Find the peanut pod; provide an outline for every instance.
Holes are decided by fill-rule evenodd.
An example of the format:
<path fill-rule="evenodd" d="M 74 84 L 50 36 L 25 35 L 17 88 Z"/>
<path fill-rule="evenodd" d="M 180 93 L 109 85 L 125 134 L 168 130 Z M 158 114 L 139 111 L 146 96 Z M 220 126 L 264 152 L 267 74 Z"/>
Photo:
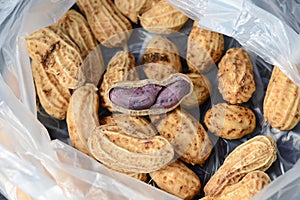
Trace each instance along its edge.
<path fill-rule="evenodd" d="M 169 2 L 165 0 L 162 0 L 157 3 L 150 9 L 144 13 L 140 16 L 140 22 L 142 27 L 147 31 L 159 34 L 169 34 L 175 31 L 177 31 L 181 29 L 184 24 L 188 21 L 188 17 L 183 14 L 169 3 Z"/>
<path fill-rule="evenodd" d="M 182 67 L 181 63 L 178 49 L 175 44 L 165 37 L 161 36 L 154 36 L 147 44 L 146 49 L 144 54 L 142 58 L 143 68 L 145 74 L 148 78 L 160 80 L 163 79 L 167 77 L 171 74 L 182 71 Z"/>
<path fill-rule="evenodd" d="M 281 130 L 289 130 L 295 127 L 299 123 L 300 119 L 300 87 L 291 81 L 278 67 L 274 67 L 269 83 L 264 100 L 263 108 L 265 120 L 273 127 L 277 128 Z"/>
<path fill-rule="evenodd" d="M 132 27 L 128 19 L 122 15 L 111 0 L 78 0 L 76 3 L 80 9 L 85 15 L 90 26 L 92 31 L 99 42 L 103 45 L 110 48 L 125 45 L 125 44 L 130 36 Z"/>
<path fill-rule="evenodd" d="M 197 175 L 190 169 L 181 162 L 180 161 L 176 161 L 172 163 L 163 168 L 156 171 L 150 173 L 150 176 L 160 189 L 161 189 L 178 197 L 182 199 L 188 200 L 193 198 L 196 194 L 200 193 L 201 183 Z"/>
<path fill-rule="evenodd" d="M 172 75 L 165 79 L 161 81 L 157 81 L 152 79 L 147 79 L 139 81 L 123 82 L 119 82 L 113 85 L 108 91 L 109 96 L 111 104 L 113 110 L 128 114 L 135 116 L 139 116 L 153 114 L 161 114 L 172 110 L 178 106 L 184 98 L 192 92 L 193 88 L 192 84 L 189 78 L 182 74 L 178 73 Z"/>
<path fill-rule="evenodd" d="M 92 84 L 87 84 L 75 90 L 75 91 L 72 95 L 68 109 L 67 114 L 67 121 L 69 135 L 72 145 L 77 149 L 84 153 L 89 154 L 87 146 L 87 141 L 94 128 L 99 127 L 98 109 L 99 105 L 99 98 L 97 94 L 97 88 Z"/>
<path fill-rule="evenodd" d="M 69 89 L 66 88 L 61 85 L 60 84 L 53 74 L 50 74 L 46 72 L 43 64 L 35 60 L 32 60 L 32 71 L 34 82 L 35 82 L 36 92 L 39 99 L 39 102 L 47 113 L 51 116 L 57 119 L 61 120 L 65 118 L 67 111 L 67 110 L 71 96 Z"/>
<path fill-rule="evenodd" d="M 223 164 L 211 178 L 208 182 L 204 188 L 205 196 L 216 196 L 220 194 L 225 188 L 231 185 L 235 184 L 248 173 L 252 171 L 259 170 L 264 171 L 268 169 L 277 158 L 276 151 L 277 151 L 275 142 L 271 137 L 267 136 L 257 136 L 240 145 L 233 150 L 226 158 Z"/>
<path fill-rule="evenodd" d="M 154 120 L 155 116 L 150 116 L 158 131 L 163 137 L 167 138 L 174 147 L 174 149 L 180 158 L 182 160 L 188 163 L 193 165 L 198 164 L 203 164 L 209 156 L 212 149 L 212 145 L 210 140 L 205 130 L 201 124 L 192 116 L 180 108 L 176 108 L 176 109 L 166 114 L 166 116 L 158 117 L 159 118 Z"/>
<path fill-rule="evenodd" d="M 255 115 L 252 110 L 244 106 L 232 105 L 224 103 L 218 103 L 220 104 L 213 105 L 211 109 L 206 112 L 204 121 L 209 131 L 220 137 L 231 140 L 234 139 L 238 139 L 254 131 L 256 124 L 256 119 Z"/>
<path fill-rule="evenodd" d="M 155 136 L 145 139 L 138 138 L 132 137 L 126 134 L 115 126 L 102 125 L 94 129 L 88 140 L 88 147 L 92 155 L 99 161 L 110 168 L 119 171 L 123 172 L 146 173 L 157 170 L 165 166 L 173 159 L 174 153 L 173 149 L 170 143 L 164 138 L 160 136 Z"/>
<path fill-rule="evenodd" d="M 256 89 L 256 87 L 254 79 L 253 68 L 250 57 L 246 51 L 241 48 L 230 48 L 222 58 L 218 65 L 219 69 L 218 73 L 219 83 L 218 87 L 220 92 L 225 100 L 231 104 L 236 104 L 246 102 L 252 97 L 252 95 Z"/>

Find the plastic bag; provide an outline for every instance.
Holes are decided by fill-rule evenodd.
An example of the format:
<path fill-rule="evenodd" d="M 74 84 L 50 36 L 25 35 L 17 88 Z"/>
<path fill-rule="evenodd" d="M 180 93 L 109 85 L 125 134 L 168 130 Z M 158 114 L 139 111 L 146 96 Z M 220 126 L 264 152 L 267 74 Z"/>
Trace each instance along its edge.
<path fill-rule="evenodd" d="M 2 32 L 0 41 L 1 55 L 0 60 L 1 64 L 0 89 L 0 130 L 1 148 L 0 170 L 0 189 L 9 199 L 17 199 L 16 192 L 19 188 L 35 199 L 157 199 L 179 199 L 156 188 L 119 173 L 111 171 L 68 145 L 69 141 L 64 129 L 65 125 L 59 124 L 46 116 L 39 116 L 43 119 L 47 118 L 48 122 L 43 124 L 55 124 L 51 127 L 56 130 L 55 138 L 61 138 L 66 143 L 56 140 L 51 141 L 47 131 L 44 127 L 36 118 L 35 96 L 29 61 L 24 41 L 22 37 L 41 27 L 54 23 L 68 9 L 73 5 L 74 0 L 29 0 L 25 1 L 11 1 L 1 8 L 5 11 L 0 19 Z M 300 154 L 296 151 L 294 155 L 285 159 L 283 155 L 275 167 L 277 171 L 272 175 L 273 179 L 293 166 Z M 240 142 L 225 144 L 220 140 L 220 148 L 216 148 L 216 155 L 212 156 L 206 167 L 216 168 L 220 163 L 213 160 L 220 154 L 225 154 Z M 298 146 L 292 142 L 298 133 L 290 132 L 288 136 L 280 131 L 276 136 L 283 149 L 291 144 L 292 148 L 287 149 L 292 152 Z M 132 41 L 132 45 L 128 48 L 133 52 L 137 49 L 144 49 L 145 42 L 137 41 Z M 139 36 L 132 38 L 143 41 L 148 38 L 142 31 Z M 107 60 L 112 56 L 113 52 L 103 50 Z M 262 95 L 257 90 L 256 99 L 260 106 Z M 175 34 L 173 41 L 181 45 L 182 40 L 178 39 Z M 190 23 L 180 31 L 188 33 Z M 267 186 L 275 193 L 279 189 L 271 185 Z M 230 39 L 228 46 L 239 45 Z M 265 134 L 273 134 L 271 129 L 267 129 Z M 200 169 L 206 181 L 209 177 Z M 263 84 L 268 81 L 259 79 L 258 83 Z M 291 182 L 284 181 L 280 188 Z M 212 71 L 211 78 L 215 79 L 214 71 Z M 263 66 L 255 69 L 259 70 L 269 66 Z M 218 18 L 223 18 L 220 12 Z M 230 2 L 225 0 L 225 5 Z M 259 75 L 262 71 L 256 71 Z M 237 4 L 231 1 L 232 5 Z M 233 6 L 235 12 L 237 8 Z M 258 105 L 257 110 L 261 110 Z M 260 61 L 255 57 L 254 60 Z M 213 99 L 217 102 L 218 98 Z"/>
<path fill-rule="evenodd" d="M 298 49 L 300 42 L 300 37 L 296 31 L 293 28 L 299 31 L 299 25 L 295 23 L 284 11 L 284 13 L 278 9 L 284 5 L 297 9 L 299 3 L 296 1 L 285 1 L 279 4 L 280 0 L 266 1 L 255 1 L 256 5 L 250 0 L 234 1 L 236 0 L 190 0 L 186 1 L 180 0 L 168 0 L 175 6 L 186 14 L 191 18 L 199 21 L 199 26 L 233 37 L 245 48 L 255 53 L 265 60 L 265 61 L 277 66 L 284 72 L 298 85 L 300 85 L 299 70 L 300 57 Z M 263 9 L 261 8 L 266 8 L 276 14 L 275 15 Z M 281 17 L 281 21 L 276 15 Z M 298 14 L 300 12 L 296 11 L 294 12 Z M 292 28 L 289 24 L 293 25 Z M 286 21 L 291 23 L 286 23 Z"/>

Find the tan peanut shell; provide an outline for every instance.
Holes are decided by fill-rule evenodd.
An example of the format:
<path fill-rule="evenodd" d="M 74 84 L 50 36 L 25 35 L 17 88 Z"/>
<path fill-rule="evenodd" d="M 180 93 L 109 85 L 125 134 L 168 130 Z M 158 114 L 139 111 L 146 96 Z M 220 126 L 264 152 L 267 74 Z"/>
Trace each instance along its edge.
<path fill-rule="evenodd" d="M 35 83 L 36 91 L 39 101 L 39 102 L 47 113 L 51 116 L 55 118 L 60 120 L 65 119 L 67 111 L 68 106 L 71 96 L 69 89 L 66 88 L 60 85 L 60 84 L 53 74 L 50 74 L 46 72 L 44 66 L 36 60 L 32 60 L 32 70 L 33 78 Z"/>
<path fill-rule="evenodd" d="M 94 130 L 88 140 L 88 147 L 92 155 L 99 161 L 110 168 L 119 171 L 123 172 L 144 173 L 148 173 L 159 169 L 165 166 L 173 159 L 174 153 L 173 148 L 169 142 L 164 138 L 160 136 L 155 136 L 144 139 L 132 137 L 126 134 L 115 126 L 106 125 L 101 125 Z"/>
<path fill-rule="evenodd" d="M 281 72 L 279 68 L 275 66 L 272 73 L 266 93 L 263 106 L 264 116 L 265 120 L 273 127 L 277 128 L 281 130 L 289 130 L 295 127 L 299 123 L 300 119 L 300 87 L 294 83 L 282 72 Z"/>
<path fill-rule="evenodd" d="M 190 169 L 181 162 L 180 161 L 176 161 L 172 163 L 163 168 L 156 171 L 150 173 L 150 176 L 160 189 L 161 189 L 178 197 L 182 199 L 188 200 L 193 198 L 196 194 L 200 193 L 201 183 L 197 175 Z"/>
<path fill-rule="evenodd" d="M 240 145 L 233 150 L 226 158 L 224 162 L 214 175 L 210 179 L 204 187 L 204 191 L 206 196 L 216 196 L 220 194 L 227 187 L 231 185 L 235 184 L 248 173 L 252 171 L 259 170 L 264 171 L 268 169 L 277 158 L 276 151 L 277 153 L 276 145 L 274 141 L 271 137 L 267 136 L 257 136 Z"/>
<path fill-rule="evenodd" d="M 231 140 L 234 139 L 238 139 L 254 131 L 256 124 L 256 119 L 255 115 L 252 110 L 244 106 L 232 105 L 225 103 L 218 103 L 220 104 L 213 105 L 211 109 L 206 112 L 204 121 L 209 131 L 220 137 Z"/>
<path fill-rule="evenodd" d="M 118 47 L 126 44 L 127 41 L 131 34 L 131 30 L 132 28 L 131 24 L 127 18 L 122 15 L 111 0 L 78 0 L 76 3 L 80 9 L 85 15 L 93 33 L 98 41 L 103 45 L 110 48 L 114 47 Z"/>
<path fill-rule="evenodd" d="M 83 61 L 79 52 L 78 48 L 74 48 L 75 44 L 70 45 L 70 38 L 66 43 L 68 36 L 61 34 L 56 33 L 55 29 L 46 27 L 39 30 L 26 37 L 27 48 L 29 55 L 32 59 L 44 64 L 46 72 L 54 74 L 62 86 L 72 89 L 76 88 L 82 85 L 85 81 L 85 77 L 82 70 L 81 66 Z"/>
<path fill-rule="evenodd" d="M 159 133 L 164 137 L 168 139 L 173 146 L 176 152 L 180 157 L 180 159 L 186 162 L 193 165 L 198 164 L 203 164 L 209 156 L 212 149 L 212 145 L 210 140 L 205 130 L 201 124 L 192 116 L 185 111 L 177 107 L 176 109 L 168 113 L 160 119 L 156 120 L 157 121 L 153 120 Z"/>
<path fill-rule="evenodd" d="M 182 101 L 181 106 L 185 107 L 186 108 L 192 108 L 203 104 L 210 96 L 210 92 L 212 88 L 210 81 L 204 76 L 198 73 L 190 73 L 186 74 L 193 84 L 193 93 L 189 96 L 188 96 Z"/>
<path fill-rule="evenodd" d="M 89 137 L 92 132 L 99 124 L 98 112 L 99 104 L 99 98 L 97 92 L 97 88 L 92 84 L 87 84 L 82 86 L 74 91 L 71 98 L 68 109 L 67 114 L 67 118 L 66 123 L 67 121 L 69 135 L 71 143 L 74 147 L 82 152 L 90 155 L 87 146 L 87 141 Z"/>
<path fill-rule="evenodd" d="M 246 102 L 251 98 L 253 93 L 256 89 L 255 81 L 254 80 L 253 68 L 250 57 L 246 51 L 241 48 L 230 48 L 222 58 L 218 65 L 219 69 L 218 73 L 219 83 L 218 87 L 220 92 L 225 100 L 231 104 L 237 104 L 241 103 Z"/>
<path fill-rule="evenodd" d="M 150 108 L 136 110 L 131 108 L 123 107 L 113 102 L 110 96 L 110 105 L 112 108 L 112 110 L 133 116 L 138 116 L 157 115 L 165 113 L 170 111 L 174 109 L 184 100 L 185 96 L 187 96 L 192 93 L 193 89 L 193 86 L 189 78 L 184 74 L 180 73 L 176 73 L 169 76 L 169 77 L 159 81 L 157 80 L 151 79 L 147 79 L 136 81 L 126 81 L 118 82 L 111 86 L 108 90 L 107 95 L 109 96 L 114 89 L 120 89 L 118 88 L 127 89 L 132 89 L 141 88 L 145 86 L 152 85 L 160 86 L 163 89 L 167 88 L 167 86 L 177 82 L 181 81 L 185 82 L 188 87 L 189 88 L 182 88 L 184 89 L 186 94 L 177 101 L 177 103 L 167 108 L 156 106 L 157 105 L 156 103 L 161 103 L 156 99 L 154 106 L 153 104 Z M 129 105 L 132 100 L 130 95 L 128 99 L 123 96 L 125 102 L 126 100 Z M 170 93 L 175 93 L 176 91 L 174 91 L 170 90 Z M 166 101 L 171 99 L 162 99 Z M 176 87 L 177 91 L 181 88 L 177 88 Z M 174 99 L 177 97 L 173 98 Z"/>
<path fill-rule="evenodd" d="M 119 51 L 113 56 L 109 62 L 101 84 L 100 87 L 100 91 L 101 101 L 102 107 L 104 107 L 112 111 L 108 94 L 108 89 L 114 84 L 121 81 L 135 81 L 139 80 L 139 77 L 134 56 L 129 52 L 127 51 Z"/>
<path fill-rule="evenodd" d="M 175 44 L 165 37 L 163 36 L 154 36 L 147 44 L 146 49 L 144 54 L 142 58 L 143 68 L 143 69 L 145 73 L 148 78 L 160 80 L 168 76 L 173 73 L 180 72 L 182 71 L 182 67 L 181 63 L 178 49 Z"/>
<path fill-rule="evenodd" d="M 127 17 L 133 22 L 136 23 L 138 23 L 138 16 L 151 8 L 154 4 L 158 2 L 158 0 L 125 0 L 127 1 L 121 0 L 115 0 L 114 2 L 119 11 Z"/>
<path fill-rule="evenodd" d="M 142 27 L 146 30 L 153 33 L 162 34 L 169 34 L 175 31 L 179 31 L 188 20 L 188 17 L 183 14 L 169 3 L 165 0 L 162 0 L 157 3 L 150 9 L 144 13 L 140 16 L 140 22 Z"/>
<path fill-rule="evenodd" d="M 84 17 L 78 12 L 72 9 L 71 9 L 57 22 L 56 26 L 61 29 L 64 33 L 70 37 L 79 48 L 81 55 L 83 59 L 87 56 L 89 52 L 93 50 L 98 44 L 96 39 L 91 31 L 91 30 L 88 23 Z"/>
<path fill-rule="evenodd" d="M 187 54 L 186 58 L 188 66 L 190 72 L 199 73 L 204 73 L 210 70 L 213 65 L 220 59 L 223 53 L 224 49 L 224 38 L 222 34 L 208 30 L 198 27 L 197 21 L 195 21 L 192 29 L 189 35 L 188 39 L 187 50 Z"/>
<path fill-rule="evenodd" d="M 132 116 L 124 114 L 113 114 L 113 115 L 105 117 L 101 119 L 100 120 L 100 124 L 103 125 L 113 125 L 117 126 L 127 134 L 134 137 L 141 138 L 146 138 L 151 137 L 157 135 L 157 131 L 155 128 L 146 118 L 138 116 Z"/>
<path fill-rule="evenodd" d="M 271 181 L 268 175 L 265 173 L 261 171 L 252 171 L 254 172 L 249 172 L 246 176 L 242 178 L 242 180 L 237 183 L 224 188 L 224 189 L 221 194 L 215 197 L 213 197 L 213 199 L 218 200 L 242 200 L 240 199 L 247 200 L 251 200 L 253 196 L 263 189 L 266 185 L 270 183 Z"/>

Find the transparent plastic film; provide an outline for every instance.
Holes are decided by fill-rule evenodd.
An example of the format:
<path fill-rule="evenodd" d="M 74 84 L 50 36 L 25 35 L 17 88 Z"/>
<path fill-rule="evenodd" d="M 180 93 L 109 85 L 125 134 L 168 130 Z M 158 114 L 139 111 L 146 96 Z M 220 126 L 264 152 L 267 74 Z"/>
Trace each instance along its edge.
<path fill-rule="evenodd" d="M 293 29 L 296 26 L 282 19 L 290 19 L 287 13 L 280 13 L 280 9 L 274 9 L 273 12 L 280 16 L 285 16 L 280 19 L 270 12 L 266 11 L 249 0 L 239 1 L 230 1 L 216 0 L 200 1 L 196 0 L 186 1 L 170 0 L 169 2 L 171 3 L 193 19 L 199 21 L 199 26 L 233 37 L 245 48 L 255 53 L 264 59 L 265 61 L 277 66 L 293 80 L 298 85 L 300 85 L 299 76 L 299 51 L 297 51 L 300 39 L 299 38 L 298 32 Z M 268 1 L 268 6 L 277 8 L 285 4 L 289 5 L 291 3 L 280 3 L 273 1 Z M 258 5 L 261 4 L 263 8 L 263 2 L 261 3 L 256 1 Z"/>

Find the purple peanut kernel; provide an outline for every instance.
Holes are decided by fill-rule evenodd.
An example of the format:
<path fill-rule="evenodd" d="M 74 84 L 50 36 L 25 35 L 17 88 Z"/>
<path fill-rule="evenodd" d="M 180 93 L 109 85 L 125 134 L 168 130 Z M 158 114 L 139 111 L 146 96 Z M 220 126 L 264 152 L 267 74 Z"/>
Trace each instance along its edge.
<path fill-rule="evenodd" d="M 113 103 L 122 107 L 134 110 L 138 110 L 147 109 L 151 107 L 154 103 L 157 95 L 162 88 L 163 87 L 158 85 L 152 84 L 150 84 L 145 86 L 136 88 L 123 88 L 119 87 L 112 89 L 109 95 L 111 100 Z"/>
<path fill-rule="evenodd" d="M 189 93 L 190 89 L 190 84 L 186 81 L 182 80 L 178 80 L 178 81 L 172 83 L 166 86 L 159 94 L 155 103 L 152 108 L 169 108 L 177 104 L 183 97 Z"/>

